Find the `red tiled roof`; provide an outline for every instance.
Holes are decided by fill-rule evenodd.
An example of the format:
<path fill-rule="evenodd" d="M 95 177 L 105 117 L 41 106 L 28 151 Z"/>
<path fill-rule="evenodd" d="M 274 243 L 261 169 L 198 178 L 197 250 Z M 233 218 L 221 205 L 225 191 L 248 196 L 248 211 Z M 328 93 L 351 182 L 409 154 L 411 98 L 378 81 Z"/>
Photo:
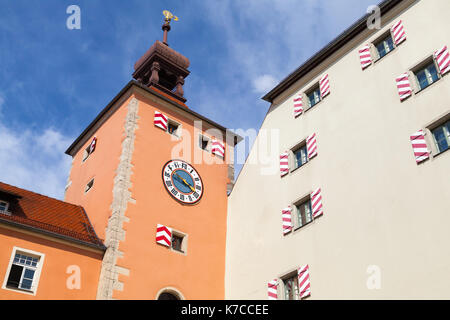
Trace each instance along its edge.
<path fill-rule="evenodd" d="M 9 202 L 9 209 L 10 215 L 0 213 L 0 223 L 6 223 L 8 222 L 38 231 L 43 231 L 47 234 L 53 235 L 59 238 L 81 242 L 87 245 L 105 249 L 102 240 L 98 238 L 91 223 L 84 209 L 80 206 L 75 205 L 32 192 L 0 182 L 0 199 Z"/>

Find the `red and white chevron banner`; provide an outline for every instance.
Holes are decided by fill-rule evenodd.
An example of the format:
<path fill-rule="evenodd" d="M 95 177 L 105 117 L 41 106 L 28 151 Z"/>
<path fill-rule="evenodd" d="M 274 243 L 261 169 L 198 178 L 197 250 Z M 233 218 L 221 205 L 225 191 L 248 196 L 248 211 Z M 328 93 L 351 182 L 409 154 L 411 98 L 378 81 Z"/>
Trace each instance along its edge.
<path fill-rule="evenodd" d="M 300 92 L 294 99 L 294 117 L 296 117 L 300 115 L 303 111 L 302 95 Z"/>
<path fill-rule="evenodd" d="M 225 147 L 223 143 L 219 141 L 214 139 L 213 141 L 212 139 L 212 147 L 211 151 L 212 153 L 220 156 L 223 158 L 225 153 Z"/>
<path fill-rule="evenodd" d="M 410 82 L 408 77 L 408 73 L 405 73 L 396 78 L 396 82 L 399 96 L 400 96 L 400 100 L 402 101 L 412 95 L 412 90 Z"/>
<path fill-rule="evenodd" d="M 154 120 L 154 125 L 164 130 L 167 130 L 168 120 L 168 118 L 163 114 L 157 111 L 155 111 Z"/>
<path fill-rule="evenodd" d="M 403 26 L 402 20 L 400 20 L 394 24 L 391 28 L 391 31 L 393 35 L 395 44 L 398 45 L 405 40 L 406 40 L 406 33 Z"/>
<path fill-rule="evenodd" d="M 309 267 L 310 266 L 306 265 L 301 267 L 298 270 L 298 279 L 299 293 L 299 297 L 300 299 L 308 296 L 311 294 L 310 285 Z"/>
<path fill-rule="evenodd" d="M 321 95 L 322 98 L 329 94 L 330 93 L 330 89 L 329 78 L 328 74 L 326 74 L 320 79 L 319 83 Z"/>
<path fill-rule="evenodd" d="M 360 49 L 359 52 L 360 59 L 361 65 L 363 70 L 372 64 L 372 59 L 369 45 L 366 45 Z"/>
<path fill-rule="evenodd" d="M 307 137 L 307 149 L 308 159 L 310 159 L 317 155 L 317 142 L 316 135 L 315 133 Z"/>
<path fill-rule="evenodd" d="M 322 201 L 321 193 L 321 189 L 319 188 L 317 189 L 311 193 L 311 202 L 312 208 L 313 218 L 315 218 L 323 214 Z"/>
<path fill-rule="evenodd" d="M 156 243 L 161 244 L 165 246 L 170 247 L 171 245 L 172 236 L 172 232 L 171 228 L 165 226 L 160 224 L 157 225 L 156 239 Z"/>
<path fill-rule="evenodd" d="M 282 153 L 280 156 L 280 170 L 281 176 L 283 176 L 289 173 L 289 168 L 288 153 Z"/>
<path fill-rule="evenodd" d="M 417 164 L 429 158 L 430 153 L 427 147 L 427 145 L 425 139 L 423 130 L 419 130 L 419 131 L 410 136 L 410 138 L 412 145 L 414 154 Z"/>
<path fill-rule="evenodd" d="M 89 150 L 89 154 L 93 153 L 95 150 L 97 143 L 97 139 L 98 138 L 94 137 L 90 145 Z"/>
<path fill-rule="evenodd" d="M 283 233 L 284 235 L 292 231 L 292 226 L 293 228 L 292 221 L 292 210 L 290 206 L 282 210 L 282 217 Z"/>
<path fill-rule="evenodd" d="M 277 300 L 277 293 L 278 281 L 276 278 L 268 283 L 268 299 L 271 300 Z"/>
<path fill-rule="evenodd" d="M 439 67 L 439 68 L 441 75 L 443 75 L 448 72 L 450 71 L 450 55 L 447 46 L 445 46 L 439 50 L 435 52 L 435 58 Z"/>

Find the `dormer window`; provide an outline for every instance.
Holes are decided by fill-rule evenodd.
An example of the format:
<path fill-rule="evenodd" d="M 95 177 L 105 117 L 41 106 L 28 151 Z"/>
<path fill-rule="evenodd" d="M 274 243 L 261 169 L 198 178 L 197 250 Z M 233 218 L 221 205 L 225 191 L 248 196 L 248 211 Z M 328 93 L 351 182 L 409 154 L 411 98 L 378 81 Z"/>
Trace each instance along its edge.
<path fill-rule="evenodd" d="M 9 204 L 8 202 L 1 200 L 0 201 L 0 212 L 1 214 L 5 214 L 10 215 L 9 211 L 8 213 Z"/>

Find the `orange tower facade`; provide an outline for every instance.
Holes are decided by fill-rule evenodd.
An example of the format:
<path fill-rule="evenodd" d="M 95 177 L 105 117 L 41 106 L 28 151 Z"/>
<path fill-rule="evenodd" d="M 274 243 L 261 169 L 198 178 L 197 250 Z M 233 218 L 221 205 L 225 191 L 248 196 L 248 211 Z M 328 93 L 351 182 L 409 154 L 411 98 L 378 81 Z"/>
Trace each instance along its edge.
<path fill-rule="evenodd" d="M 106 252 L 103 259 L 97 293 L 97 299 L 224 299 L 224 291 L 227 193 L 232 185 L 234 172 L 233 168 L 234 148 L 240 138 L 218 124 L 189 109 L 185 103 L 183 88 L 184 80 L 188 75 L 189 60 L 167 45 L 167 32 L 171 27 L 166 18 L 164 42 L 157 41 L 135 65 L 134 77 L 65 152 L 74 158 L 66 190 L 65 201 L 82 206 L 88 214 L 92 223 L 100 238 L 105 239 Z"/>

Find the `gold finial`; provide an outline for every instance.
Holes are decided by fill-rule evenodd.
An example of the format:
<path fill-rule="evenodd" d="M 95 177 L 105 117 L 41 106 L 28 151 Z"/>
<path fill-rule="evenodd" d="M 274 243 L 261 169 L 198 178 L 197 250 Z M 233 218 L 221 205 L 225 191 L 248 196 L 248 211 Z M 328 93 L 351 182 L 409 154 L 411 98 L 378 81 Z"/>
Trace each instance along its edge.
<path fill-rule="evenodd" d="M 166 10 L 164 10 L 163 13 L 164 17 L 165 15 L 165 20 L 168 24 L 173 19 L 174 21 L 178 21 L 178 17 L 173 15 L 170 11 Z"/>

